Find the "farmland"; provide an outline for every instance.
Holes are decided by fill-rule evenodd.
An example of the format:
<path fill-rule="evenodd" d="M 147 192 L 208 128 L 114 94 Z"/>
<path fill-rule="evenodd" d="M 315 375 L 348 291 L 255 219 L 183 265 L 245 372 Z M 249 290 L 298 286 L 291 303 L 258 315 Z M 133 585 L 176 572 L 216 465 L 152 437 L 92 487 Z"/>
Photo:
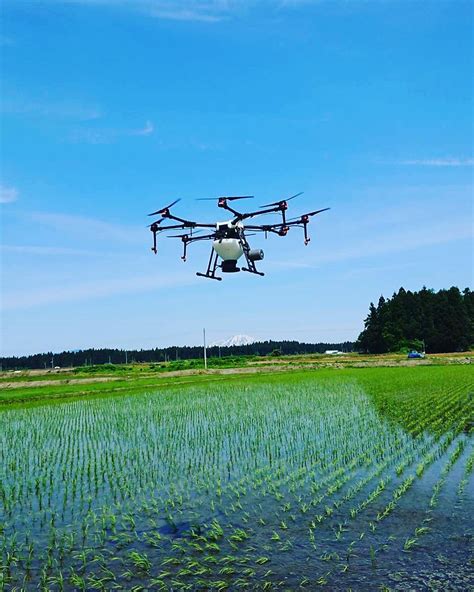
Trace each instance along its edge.
<path fill-rule="evenodd" d="M 465 590 L 474 585 L 472 549 L 474 505 L 474 389 L 472 369 L 468 364 L 378 368 L 333 368 L 224 377 L 168 380 L 164 387 L 141 382 L 138 390 L 121 383 L 121 391 L 78 398 L 6 405 L 0 410 L 0 533 L 2 590 L 86 590 L 298 590 Z"/>

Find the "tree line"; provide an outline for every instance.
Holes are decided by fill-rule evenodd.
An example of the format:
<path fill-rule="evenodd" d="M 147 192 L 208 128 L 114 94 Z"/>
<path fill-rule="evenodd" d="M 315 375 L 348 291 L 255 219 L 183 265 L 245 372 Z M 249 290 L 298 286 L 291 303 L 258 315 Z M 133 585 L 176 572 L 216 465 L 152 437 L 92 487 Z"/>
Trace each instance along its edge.
<path fill-rule="evenodd" d="M 65 351 L 58 353 L 51 352 L 17 357 L 1 357 L 0 362 L 3 370 L 14 369 L 41 369 L 55 367 L 70 367 L 87 366 L 103 364 L 148 363 L 156 363 L 177 360 L 185 360 L 203 357 L 203 346 L 171 346 L 163 348 L 133 350 L 113 349 L 108 348 Z M 303 343 L 296 341 L 276 341 L 270 340 L 246 345 L 222 347 L 216 346 L 211 346 L 206 349 L 208 357 L 220 357 L 244 355 L 250 356 L 279 355 L 322 353 L 330 348 L 348 352 L 353 351 L 354 343 L 349 341 L 341 343 Z"/>
<path fill-rule="evenodd" d="M 358 351 L 373 353 L 382 353 L 399 351 L 405 349 L 415 349 L 433 353 L 463 351 L 469 349 L 474 343 L 474 292 L 467 288 L 461 292 L 457 287 L 435 291 L 424 287 L 419 292 L 401 289 L 390 298 L 380 297 L 377 307 L 371 302 L 368 315 L 364 322 L 364 329 L 359 336 L 355 346 Z"/>
<path fill-rule="evenodd" d="M 377 306 L 370 302 L 369 312 L 364 322 L 364 328 L 356 342 L 347 341 L 340 343 L 304 343 L 296 341 L 264 341 L 246 345 L 225 347 L 213 346 L 207 348 L 207 356 L 212 357 L 221 357 L 245 355 L 265 356 L 273 354 L 286 355 L 323 353 L 327 350 L 355 351 L 373 353 L 395 352 L 408 349 L 424 350 L 429 353 L 465 351 L 474 345 L 474 292 L 467 288 L 461 292 L 457 287 L 435 291 L 424 287 L 419 291 L 413 292 L 402 287 L 389 298 L 380 297 Z M 57 353 L 50 352 L 26 356 L 0 358 L 1 369 L 41 369 L 55 367 L 68 367 L 89 366 L 103 364 L 154 363 L 201 358 L 204 352 L 201 346 L 171 346 L 164 348 L 130 350 L 105 348 L 68 351 Z"/>

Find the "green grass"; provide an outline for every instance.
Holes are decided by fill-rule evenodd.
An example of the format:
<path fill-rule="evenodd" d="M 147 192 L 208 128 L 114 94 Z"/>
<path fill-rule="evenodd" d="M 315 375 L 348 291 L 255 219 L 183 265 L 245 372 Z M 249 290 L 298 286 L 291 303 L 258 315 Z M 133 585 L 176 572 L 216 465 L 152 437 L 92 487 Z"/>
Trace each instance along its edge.
<path fill-rule="evenodd" d="M 20 373 L 4 372 L 0 375 L 0 405 L 51 399 L 59 399 L 100 394 L 112 394 L 126 391 L 138 391 L 153 388 L 166 388 L 175 384 L 192 384 L 223 379 L 214 375 L 220 371 L 241 369 L 265 373 L 274 372 L 275 367 L 292 373 L 301 371 L 305 368 L 309 371 L 324 371 L 326 367 L 348 370 L 352 368 L 358 371 L 360 367 L 382 364 L 404 365 L 407 357 L 397 354 L 378 356 L 351 354 L 340 357 L 316 355 L 284 356 L 279 358 L 251 356 L 231 356 L 208 359 L 209 377 L 201 376 L 205 374 L 202 359 L 175 361 L 161 363 L 117 365 L 109 364 L 79 367 L 72 369 L 37 371 L 32 372 L 24 371 Z M 438 366 L 454 365 L 463 361 L 467 357 L 464 353 L 435 356 L 429 359 L 428 364 Z M 184 371 L 185 375 L 177 377 L 168 374 Z M 413 366 L 418 366 L 420 362 L 414 361 Z M 252 380 L 251 376 L 246 376 L 245 380 Z M 224 380 L 233 380 L 229 376 Z"/>

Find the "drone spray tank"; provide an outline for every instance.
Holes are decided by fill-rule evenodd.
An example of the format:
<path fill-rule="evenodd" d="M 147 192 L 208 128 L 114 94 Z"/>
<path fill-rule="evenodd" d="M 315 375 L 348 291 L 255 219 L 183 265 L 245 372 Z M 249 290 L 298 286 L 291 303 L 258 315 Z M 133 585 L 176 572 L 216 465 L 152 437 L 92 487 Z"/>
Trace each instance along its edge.
<path fill-rule="evenodd" d="M 237 261 L 244 254 L 244 250 L 247 249 L 247 255 L 251 261 L 255 261 L 262 260 L 264 256 L 263 250 L 259 249 L 254 249 L 250 250 L 246 241 L 243 235 L 243 225 L 240 221 L 234 224 L 230 222 L 217 223 L 217 232 L 220 236 L 213 241 L 213 249 L 222 260 L 221 268 L 224 273 L 234 273 L 241 270 L 237 266 Z"/>
<path fill-rule="evenodd" d="M 241 221 L 234 224 L 230 222 L 221 222 L 216 225 L 218 238 L 213 241 L 213 249 L 222 260 L 221 268 L 222 272 L 233 273 L 241 270 L 237 266 L 237 260 L 243 255 L 244 251 L 242 243 L 240 239 L 240 232 L 243 227 Z"/>

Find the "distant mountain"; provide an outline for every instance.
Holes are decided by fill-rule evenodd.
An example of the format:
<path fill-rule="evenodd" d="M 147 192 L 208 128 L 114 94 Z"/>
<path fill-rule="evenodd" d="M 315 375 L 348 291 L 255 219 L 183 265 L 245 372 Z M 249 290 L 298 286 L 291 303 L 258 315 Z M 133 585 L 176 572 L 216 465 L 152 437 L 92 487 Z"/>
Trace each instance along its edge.
<path fill-rule="evenodd" d="M 253 344 L 258 340 L 250 336 L 241 334 L 240 335 L 236 335 L 226 340 L 219 342 L 214 343 L 210 346 L 230 347 L 235 346 L 243 346 Z"/>

